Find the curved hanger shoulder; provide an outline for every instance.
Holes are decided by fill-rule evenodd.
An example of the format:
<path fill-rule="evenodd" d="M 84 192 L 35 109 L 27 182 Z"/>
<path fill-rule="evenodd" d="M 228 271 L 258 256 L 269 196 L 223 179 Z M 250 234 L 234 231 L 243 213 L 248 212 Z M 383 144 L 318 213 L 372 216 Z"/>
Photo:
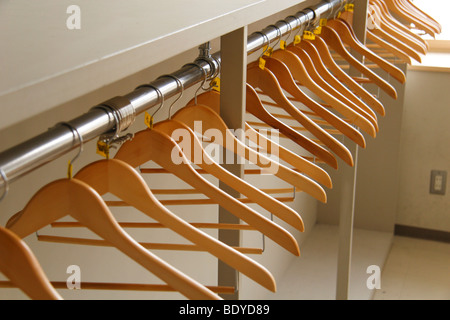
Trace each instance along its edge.
<path fill-rule="evenodd" d="M 398 1 L 392 0 L 384 0 L 389 9 L 390 10 L 403 19 L 409 22 L 414 24 L 417 28 L 423 30 L 434 38 L 435 38 L 435 30 L 432 29 L 432 27 L 422 20 L 413 15 L 413 14 L 400 5 Z"/>
<path fill-rule="evenodd" d="M 268 139 L 251 127 L 246 122 L 245 127 L 249 132 L 245 134 L 247 138 L 257 144 L 262 148 L 266 149 L 268 153 L 273 155 L 274 153 L 281 159 L 292 165 L 297 171 L 307 175 L 313 179 L 329 188 L 332 187 L 331 179 L 327 172 L 320 167 L 313 163 L 292 152 L 284 147 L 273 141 Z M 198 104 L 208 106 L 217 113 L 220 113 L 220 93 L 212 90 L 201 94 L 197 98 Z M 253 88 L 251 88 L 247 83 L 246 98 L 247 105 L 251 104 L 256 97 L 255 103 L 262 104 Z M 192 100 L 188 102 L 187 106 L 192 106 L 196 104 L 193 98 Z M 273 151 L 271 146 L 273 146 Z"/>
<path fill-rule="evenodd" d="M 290 102 L 283 94 L 281 98 L 273 97 L 272 99 L 310 132 L 326 145 L 331 150 L 345 162 L 349 165 L 353 167 L 353 159 L 351 154 L 346 147 L 303 114 L 300 110 L 290 103 Z M 274 58 L 268 58 L 265 66 L 269 71 L 274 73 L 270 76 L 278 80 L 282 87 L 286 89 L 289 93 L 289 90 L 293 91 L 298 87 L 293 78 L 289 70 L 284 63 Z"/>
<path fill-rule="evenodd" d="M 302 220 L 298 213 L 283 203 L 277 200 L 251 185 L 228 171 L 221 166 L 213 159 L 209 155 L 204 149 L 198 138 L 190 128 L 181 122 L 174 120 L 168 120 L 157 123 L 153 128 L 159 130 L 171 136 L 178 131 L 183 137 L 183 151 L 187 158 L 193 163 L 195 162 L 197 165 L 237 191 L 286 222 L 300 231 L 304 231 L 304 225 Z M 194 154 L 195 152 L 202 153 L 196 156 Z M 199 157 L 201 161 L 194 161 Z"/>
<path fill-rule="evenodd" d="M 310 74 L 315 70 L 326 83 L 344 96 L 353 103 L 360 107 L 364 112 L 363 114 L 371 115 L 373 119 L 377 117 L 376 116 L 371 108 L 362 100 L 354 93 L 335 77 L 327 68 L 323 62 L 318 52 L 315 48 L 309 41 L 303 41 L 298 45 L 294 47 L 299 48 L 304 52 L 305 60 L 305 67 L 311 69 L 311 71 L 308 70 Z"/>
<path fill-rule="evenodd" d="M 400 43 L 409 48 L 418 54 L 422 54 L 425 55 L 427 51 L 427 46 L 425 43 L 417 41 L 415 37 L 411 37 L 408 33 L 405 33 L 402 29 L 398 28 L 395 24 L 391 22 L 384 13 L 383 9 L 375 3 L 370 5 L 370 9 L 372 10 L 372 14 L 376 17 L 378 24 L 374 24 L 380 27 L 386 33 L 387 33 L 397 40 Z"/>
<path fill-rule="evenodd" d="M 397 99 L 397 93 L 394 87 L 387 82 L 372 71 L 362 64 L 351 55 L 346 49 L 340 39 L 336 31 L 326 26 L 323 26 L 321 33 L 318 37 L 321 37 L 330 46 L 346 60 L 359 71 L 364 74 L 370 79 L 384 91 L 388 94 L 395 99 Z"/>
<path fill-rule="evenodd" d="M 288 149 L 267 138 L 263 135 L 258 132 L 248 124 L 246 122 L 245 127 L 248 132 L 247 136 L 249 140 L 258 145 L 262 148 L 266 148 L 267 152 L 273 155 L 278 155 L 280 159 L 282 159 L 294 167 L 298 171 L 302 173 L 307 175 L 318 182 L 329 188 L 332 188 L 332 182 L 330 177 L 327 172 L 320 167 L 308 161 L 294 153 Z"/>
<path fill-rule="evenodd" d="M 246 206 L 239 201 L 218 188 L 200 175 L 196 171 L 190 164 L 189 160 L 185 157 L 181 149 L 174 140 L 164 133 L 154 129 L 152 130 L 144 130 L 135 134 L 133 140 L 127 142 L 123 144 L 116 154 L 114 158 L 124 161 L 134 167 L 138 166 L 149 161 L 153 161 L 166 169 L 195 188 L 200 191 L 233 214 L 256 228 L 277 243 L 295 255 L 299 255 L 299 250 L 297 242 L 290 233 L 254 210 Z M 174 115 L 171 119 L 178 119 L 177 113 L 188 108 L 183 108 Z M 196 122 L 200 118 L 194 118 Z"/>
<path fill-rule="evenodd" d="M 220 299 L 216 294 L 171 266 L 140 245 L 125 232 L 119 225 L 100 196 L 84 182 L 74 179 L 61 179 L 53 182 L 40 189 L 28 203 L 20 215 L 8 223 L 7 227 L 21 237 L 24 237 L 61 218 L 69 214 L 92 231 L 134 260 L 178 291 L 190 299 Z"/>
<path fill-rule="evenodd" d="M 363 117 L 355 111 L 334 97 L 312 80 L 303 65 L 301 61 L 294 53 L 287 51 L 286 54 L 281 57 L 283 62 L 287 65 L 294 79 L 298 81 L 339 112 L 346 117 L 352 123 L 358 126 L 373 137 L 376 137 L 376 129 L 374 124 L 370 120 Z"/>
<path fill-rule="evenodd" d="M 314 65 L 310 57 L 301 47 L 297 46 L 290 46 L 286 49 L 299 57 L 311 78 L 320 86 L 330 94 L 338 100 L 342 102 L 357 113 L 372 123 L 378 132 L 378 128 L 377 117 L 374 111 L 371 109 L 363 102 L 356 98 L 356 102 L 349 98 L 342 92 L 335 88 L 320 75 L 317 70 L 318 65 Z"/>
<path fill-rule="evenodd" d="M 391 15 L 388 8 L 384 2 L 377 0 L 370 0 L 370 6 L 374 5 L 379 8 L 380 13 L 383 20 L 399 30 L 405 35 L 423 47 L 427 51 L 429 48 L 427 41 L 422 38 L 418 35 L 414 33 L 404 25 L 401 23 Z M 372 9 L 375 10 L 375 8 Z"/>
<path fill-rule="evenodd" d="M 427 27 L 435 33 L 440 33 L 440 31 L 439 26 L 434 23 L 432 19 L 431 21 L 426 15 L 422 14 L 423 11 L 417 10 L 417 7 L 413 6 L 411 6 L 411 3 L 407 1 L 403 0 L 395 0 L 399 8 L 412 17 L 416 18 L 422 23 L 425 28 L 425 26 Z M 435 37 L 434 35 L 430 33 L 433 37 Z"/>
<path fill-rule="evenodd" d="M 436 33 L 440 33 L 442 32 L 442 28 L 441 24 L 437 21 L 431 16 L 424 11 L 419 8 L 410 0 L 404 0 L 405 5 L 407 5 L 411 8 L 410 9 L 414 10 L 418 13 L 422 15 L 423 17 L 428 18 L 428 21 L 436 26 Z"/>
<path fill-rule="evenodd" d="M 271 291 L 275 291 L 275 282 L 272 276 L 266 269 L 249 258 L 198 229 L 188 223 L 174 214 L 161 204 L 151 192 L 144 180 L 131 166 L 124 162 L 116 159 L 111 159 L 107 160 L 100 160 L 90 164 L 79 171 L 75 176 L 75 178 L 85 182 L 95 189 L 101 195 L 109 192 L 115 195 L 127 203 L 194 243 L 205 249 L 212 254 L 226 263 L 245 274 Z"/>
<path fill-rule="evenodd" d="M 308 118 L 288 100 L 282 91 L 279 81 L 282 81 L 284 85 L 292 85 L 296 86 L 288 70 L 284 64 L 273 58 L 267 58 L 264 71 L 255 64 L 251 64 L 247 71 L 247 78 L 248 84 L 255 88 L 259 88 L 295 119 L 346 162 L 353 166 L 353 161 L 351 155 L 348 150 L 330 135 Z M 338 164 L 333 155 L 325 149 L 311 141 L 310 145 L 298 144 L 327 163 L 334 167 Z M 276 73 L 277 77 L 272 73 Z M 289 76 L 291 80 L 289 83 Z"/>
<path fill-rule="evenodd" d="M 358 52 L 365 57 L 375 63 L 401 83 L 405 83 L 406 79 L 405 74 L 398 68 L 384 59 L 375 54 L 369 49 L 358 41 L 353 35 L 349 27 L 343 22 L 338 19 L 328 20 L 327 25 L 335 30 L 339 35 L 344 43 L 348 45 L 354 50 Z"/>
<path fill-rule="evenodd" d="M 386 41 L 374 34 L 371 30 L 367 29 L 366 31 L 366 35 L 369 40 L 378 45 L 382 48 L 388 51 L 394 55 L 398 58 L 402 60 L 406 63 L 410 65 L 412 64 L 412 61 L 410 56 L 408 55 L 403 51 L 390 43 Z"/>
<path fill-rule="evenodd" d="M 62 300 L 62 298 L 48 280 L 45 274 L 36 258 L 27 245 L 14 233 L 7 229 L 0 227 L 0 272 L 4 274 L 12 283 L 23 291 L 30 298 L 34 300 Z"/>
<path fill-rule="evenodd" d="M 261 167 L 268 173 L 273 174 L 279 178 L 307 193 L 322 202 L 326 202 L 326 194 L 322 187 L 312 180 L 259 153 L 248 147 L 235 137 L 218 114 L 206 106 L 197 105 L 184 108 L 178 111 L 171 119 L 180 120 L 196 132 L 195 121 L 202 121 L 204 133 L 205 135 L 209 129 L 218 130 L 224 138 L 217 141 L 224 147 L 245 159 Z M 224 143 L 230 141 L 234 143 Z"/>
<path fill-rule="evenodd" d="M 382 104 L 371 94 L 361 86 L 351 77 L 344 71 L 340 67 L 333 59 L 327 46 L 323 39 L 316 37 L 314 41 L 307 40 L 303 41 L 303 47 L 308 50 L 315 50 L 318 54 L 322 60 L 325 66 L 332 72 L 335 77 L 346 85 L 358 95 L 372 108 L 377 112 L 383 116 L 385 115 L 385 110 Z"/>

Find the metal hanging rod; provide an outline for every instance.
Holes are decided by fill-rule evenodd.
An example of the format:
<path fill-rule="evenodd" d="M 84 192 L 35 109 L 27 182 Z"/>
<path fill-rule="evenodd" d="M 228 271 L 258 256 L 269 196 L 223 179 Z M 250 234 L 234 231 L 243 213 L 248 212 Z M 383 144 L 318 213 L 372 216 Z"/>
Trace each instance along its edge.
<path fill-rule="evenodd" d="M 187 64 L 177 71 L 169 75 L 160 77 L 146 85 L 139 86 L 133 91 L 123 96 L 113 98 L 94 107 L 86 113 L 65 123 L 67 125 L 58 125 L 39 135 L 0 153 L 0 189 L 6 191 L 10 183 L 49 162 L 80 146 L 80 136 L 85 143 L 104 134 L 124 131 L 131 125 L 137 115 L 159 104 L 161 100 L 157 90 L 167 99 L 181 92 L 180 83 L 184 89 L 188 88 L 204 80 L 214 78 L 220 70 L 220 52 L 210 54 L 209 44 L 199 46 L 200 54 L 194 63 Z M 276 40 L 297 28 L 317 21 L 324 14 L 336 13 L 342 9 L 347 0 L 324 0 L 316 5 L 303 10 L 256 33 L 251 34 L 247 41 L 247 49 L 248 55 L 262 48 L 269 43 Z"/>

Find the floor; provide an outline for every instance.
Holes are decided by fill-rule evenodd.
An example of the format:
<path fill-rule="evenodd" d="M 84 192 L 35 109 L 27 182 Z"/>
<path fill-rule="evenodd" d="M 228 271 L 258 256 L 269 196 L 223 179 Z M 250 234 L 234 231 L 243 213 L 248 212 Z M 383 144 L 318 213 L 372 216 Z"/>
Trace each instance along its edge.
<path fill-rule="evenodd" d="M 356 300 L 425 300 L 429 299 L 442 300 L 450 300 L 450 244 L 404 237 L 394 236 L 389 233 L 378 232 L 355 229 L 354 234 L 349 299 Z M 281 281 L 277 281 L 278 289 L 276 294 L 268 294 L 267 299 L 296 300 L 334 300 L 336 293 L 336 279 L 338 227 L 326 225 L 316 225 L 301 248 L 302 259 L 293 259 L 291 264 L 287 268 Z M 381 271 L 380 289 L 369 289 L 367 285 L 368 279 L 373 273 L 368 272 L 368 266 L 379 266 Z"/>
<path fill-rule="evenodd" d="M 450 300 L 450 244 L 432 241 L 395 236 L 392 247 L 382 273 L 381 282 L 381 289 L 376 291 L 374 296 L 374 300 Z"/>

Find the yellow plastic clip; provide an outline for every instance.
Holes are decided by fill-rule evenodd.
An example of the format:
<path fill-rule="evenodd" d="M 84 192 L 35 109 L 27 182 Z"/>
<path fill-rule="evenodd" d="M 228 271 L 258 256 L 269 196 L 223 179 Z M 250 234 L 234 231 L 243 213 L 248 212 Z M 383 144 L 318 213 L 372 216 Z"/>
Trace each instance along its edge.
<path fill-rule="evenodd" d="M 71 160 L 69 160 L 68 163 L 68 169 L 67 173 L 68 179 L 72 179 L 73 173 L 73 165 Z"/>
<path fill-rule="evenodd" d="M 354 4 L 346 4 L 344 8 L 345 8 L 345 11 L 352 12 L 354 12 Z"/>
<path fill-rule="evenodd" d="M 105 142 L 106 141 L 98 140 L 97 144 L 96 153 L 106 158 L 107 159 L 109 159 L 110 149 L 110 145 Z"/>
<path fill-rule="evenodd" d="M 303 35 L 303 39 L 306 40 L 315 40 L 315 34 L 313 32 L 309 31 L 304 31 Z"/>
<path fill-rule="evenodd" d="M 153 129 L 153 125 L 154 119 L 152 115 L 151 115 L 147 112 L 145 112 L 145 117 L 144 121 L 146 125 L 149 129 Z"/>
<path fill-rule="evenodd" d="M 294 45 L 299 44 L 301 41 L 301 36 L 300 35 L 296 35 L 294 38 Z"/>
<path fill-rule="evenodd" d="M 217 92 L 220 92 L 220 79 L 221 78 L 217 77 L 213 79 L 211 83 L 212 89 L 213 90 Z"/>

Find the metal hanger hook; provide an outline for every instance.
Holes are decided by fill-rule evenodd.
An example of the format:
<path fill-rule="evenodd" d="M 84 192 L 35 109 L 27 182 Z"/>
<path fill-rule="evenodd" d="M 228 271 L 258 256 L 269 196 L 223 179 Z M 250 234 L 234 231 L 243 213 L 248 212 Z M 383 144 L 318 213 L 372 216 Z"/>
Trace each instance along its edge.
<path fill-rule="evenodd" d="M 279 20 L 278 22 L 284 23 L 287 27 L 288 29 L 286 39 L 284 40 L 287 45 L 287 40 L 288 40 L 290 36 L 292 31 L 292 27 L 291 27 L 290 23 L 289 23 L 285 20 Z"/>
<path fill-rule="evenodd" d="M 175 103 L 183 96 L 184 90 L 184 86 L 180 79 L 177 77 L 173 75 L 169 74 L 161 76 L 157 79 L 165 77 L 169 77 L 173 79 L 177 82 L 177 89 L 181 88 L 181 92 L 179 96 L 173 101 L 169 108 L 168 120 L 169 119 L 171 119 L 171 115 L 172 109 Z"/>
<path fill-rule="evenodd" d="M 3 169 L 0 168 L 0 175 L 4 182 L 4 191 L 2 195 L 0 197 L 0 203 L 5 198 L 9 191 L 9 182 Z"/>
<path fill-rule="evenodd" d="M 72 171 L 73 163 L 76 161 L 83 151 L 83 146 L 84 142 L 82 136 L 78 130 L 78 129 L 71 125 L 70 123 L 66 122 L 61 122 L 57 125 L 63 125 L 69 127 L 69 128 L 74 136 L 77 134 L 80 145 L 78 152 L 74 158 L 70 161 L 69 160 L 68 176 L 70 180 L 72 177 Z"/>
<path fill-rule="evenodd" d="M 263 44 L 263 48 L 265 45 L 265 41 L 267 38 L 267 47 L 262 53 L 259 58 L 263 57 L 264 55 L 267 51 L 269 49 L 270 41 L 267 35 L 264 33 L 260 31 L 256 31 L 258 32 L 254 32 L 261 35 L 264 39 Z"/>
<path fill-rule="evenodd" d="M 274 24 L 270 25 L 267 27 L 272 27 L 276 29 L 277 33 L 277 41 L 275 45 L 273 46 L 274 48 L 280 43 L 281 39 L 282 33 L 279 27 L 278 27 Z"/>
<path fill-rule="evenodd" d="M 196 67 L 200 69 L 202 72 L 204 76 L 203 80 L 200 86 L 195 92 L 194 98 L 195 104 L 196 106 L 197 104 L 197 99 L 198 91 L 201 89 L 206 90 L 203 87 L 207 79 L 207 72 L 198 64 L 194 62 L 195 63 L 189 63 L 183 66 L 183 67 L 191 65 Z"/>

